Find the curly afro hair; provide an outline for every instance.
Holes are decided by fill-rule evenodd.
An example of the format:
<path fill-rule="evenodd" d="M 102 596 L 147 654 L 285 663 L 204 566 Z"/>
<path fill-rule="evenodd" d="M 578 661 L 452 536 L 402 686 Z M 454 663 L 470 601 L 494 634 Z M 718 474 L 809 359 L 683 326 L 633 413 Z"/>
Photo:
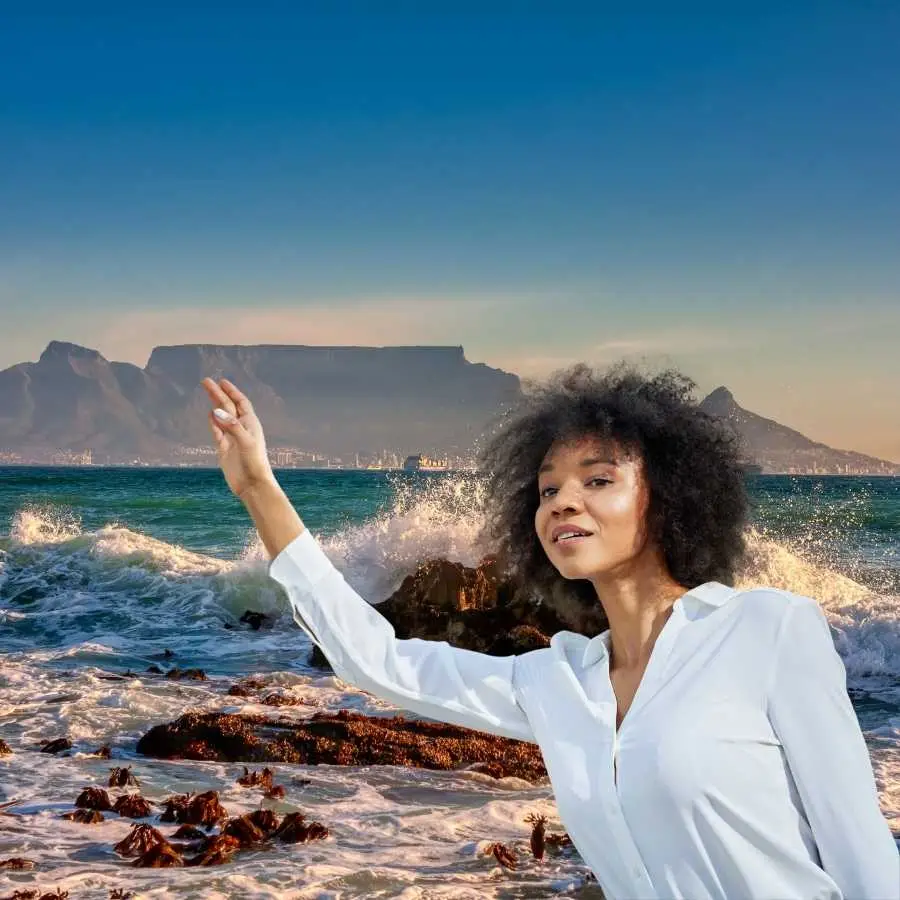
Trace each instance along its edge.
<path fill-rule="evenodd" d="M 549 602 L 572 594 L 580 607 L 600 605 L 591 581 L 564 579 L 548 559 L 535 531 L 534 520 L 539 501 L 538 469 L 548 451 L 555 443 L 592 437 L 611 442 L 619 454 L 641 461 L 650 496 L 646 522 L 648 538 L 660 549 L 670 576 L 688 589 L 711 580 L 731 584 L 745 554 L 744 530 L 749 512 L 738 436 L 721 420 L 701 410 L 693 397 L 694 381 L 672 369 L 648 377 L 623 362 L 599 374 L 583 363 L 558 372 L 525 392 L 519 405 L 505 414 L 500 428 L 479 453 L 479 469 L 485 479 L 485 534 L 507 569 Z"/>

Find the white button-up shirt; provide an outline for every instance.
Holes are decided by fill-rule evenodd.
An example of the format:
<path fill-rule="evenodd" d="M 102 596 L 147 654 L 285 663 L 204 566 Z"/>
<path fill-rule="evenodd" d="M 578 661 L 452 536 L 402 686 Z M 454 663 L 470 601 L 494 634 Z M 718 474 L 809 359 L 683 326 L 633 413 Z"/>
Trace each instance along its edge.
<path fill-rule="evenodd" d="M 539 744 L 549 773 L 562 822 L 610 900 L 665 898 L 734 900 L 899 900 L 900 855 L 880 808 L 869 755 L 846 690 L 845 669 L 834 648 L 827 622 L 816 601 L 774 589 L 736 590 L 711 581 L 680 597 L 658 638 L 641 682 L 620 728 L 616 730 L 616 700 L 609 676 L 609 632 L 592 638 L 564 631 L 553 636 L 550 647 L 511 657 L 493 657 L 433 641 L 397 639 L 390 623 L 348 585 L 307 530 L 271 563 L 270 575 L 286 589 L 296 620 L 322 650 L 340 678 L 392 703 L 430 718 Z"/>

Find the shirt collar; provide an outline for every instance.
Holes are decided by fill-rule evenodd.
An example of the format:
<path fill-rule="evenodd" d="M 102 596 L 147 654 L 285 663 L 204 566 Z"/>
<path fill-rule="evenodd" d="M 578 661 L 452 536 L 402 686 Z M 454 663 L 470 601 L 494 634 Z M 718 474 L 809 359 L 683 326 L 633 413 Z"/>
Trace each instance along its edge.
<path fill-rule="evenodd" d="M 679 603 L 685 606 L 684 601 L 696 600 L 700 604 L 711 609 L 721 606 L 735 593 L 735 589 L 714 581 L 710 581 L 691 589 L 676 601 L 676 607 Z M 582 660 L 582 666 L 586 668 L 605 658 L 608 658 L 609 651 L 610 631 L 606 630 L 590 639 L 584 649 Z"/>

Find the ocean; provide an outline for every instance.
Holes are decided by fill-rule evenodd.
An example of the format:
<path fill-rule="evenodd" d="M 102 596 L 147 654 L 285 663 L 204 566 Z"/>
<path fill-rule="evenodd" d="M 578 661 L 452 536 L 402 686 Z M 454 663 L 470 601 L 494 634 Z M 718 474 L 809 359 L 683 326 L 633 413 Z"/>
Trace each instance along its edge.
<path fill-rule="evenodd" d="M 243 711 L 301 718 L 312 711 L 300 705 L 271 709 L 225 693 L 238 678 L 257 676 L 278 690 L 314 698 L 322 709 L 385 713 L 391 707 L 308 665 L 310 643 L 291 618 L 280 589 L 266 578 L 265 555 L 244 510 L 215 470 L 87 469 L 0 468 L 0 735 L 15 752 L 0 759 L 0 802 L 17 801 L 0 816 L 0 860 L 21 855 L 39 863 L 33 871 L 0 871 L 0 895 L 30 889 L 69 891 L 69 899 L 107 898 L 114 887 L 134 891 L 136 897 L 271 898 L 480 898 L 597 897 L 582 860 L 571 850 L 538 862 L 529 856 L 527 813 L 545 813 L 551 830 L 562 831 L 549 786 L 467 772 L 435 772 L 397 767 L 272 766 L 287 796 L 264 803 L 281 814 L 299 810 L 329 826 L 329 839 L 239 853 L 232 862 L 214 868 L 134 869 L 111 850 L 130 830 L 131 821 L 109 813 L 101 824 L 87 825 L 61 819 L 84 786 L 105 786 L 110 766 L 132 766 L 147 799 L 215 788 L 231 816 L 258 808 L 260 793 L 237 785 L 241 765 L 145 759 L 135 752 L 136 740 L 156 724 L 172 721 L 189 709 Z M 896 834 L 900 827 L 900 478 L 754 476 L 749 479 L 755 519 L 748 535 L 752 553 L 741 584 L 766 584 L 813 596 L 827 613 L 873 762 L 883 810 Z M 307 524 L 352 585 L 371 602 L 383 601 L 423 559 L 437 556 L 474 566 L 485 549 L 477 546 L 481 486 L 475 475 L 287 469 L 278 476 Z M 145 673 L 149 665 L 204 668 L 208 681 L 172 681 Z M 503 869 L 482 851 L 490 841 L 502 841 L 520 851 L 517 871 Z M 69 756 L 37 752 L 40 740 L 67 736 L 75 744 Z M 273 615 L 275 626 L 255 631 L 238 621 L 247 608 Z M 113 749 L 109 762 L 89 755 L 104 743 Z M 131 669 L 138 677 L 110 679 Z"/>

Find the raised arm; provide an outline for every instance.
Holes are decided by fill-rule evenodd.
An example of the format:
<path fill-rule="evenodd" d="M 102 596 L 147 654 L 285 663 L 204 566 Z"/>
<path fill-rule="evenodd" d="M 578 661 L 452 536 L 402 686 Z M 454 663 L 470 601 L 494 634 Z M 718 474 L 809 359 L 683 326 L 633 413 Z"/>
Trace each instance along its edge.
<path fill-rule="evenodd" d="M 845 668 L 833 645 L 826 618 L 815 601 L 798 597 L 786 612 L 775 653 L 769 692 L 769 716 L 783 747 L 818 849 L 822 866 L 849 900 L 898 900 L 900 896 L 900 856 L 887 823 L 881 813 L 869 754 L 855 713 L 847 693 Z"/>
<path fill-rule="evenodd" d="M 210 426 L 216 444 L 220 465 L 231 490 L 243 501 L 272 560 L 269 574 L 285 588 L 297 622 L 321 649 L 340 678 L 401 707 L 441 721 L 524 740 L 533 740 L 531 728 L 513 693 L 514 657 L 494 657 L 453 647 L 445 642 L 397 639 L 390 623 L 348 585 L 306 528 L 277 481 L 268 461 L 262 428 L 248 399 L 228 380 L 202 382 L 215 408 L 210 413 Z"/>

